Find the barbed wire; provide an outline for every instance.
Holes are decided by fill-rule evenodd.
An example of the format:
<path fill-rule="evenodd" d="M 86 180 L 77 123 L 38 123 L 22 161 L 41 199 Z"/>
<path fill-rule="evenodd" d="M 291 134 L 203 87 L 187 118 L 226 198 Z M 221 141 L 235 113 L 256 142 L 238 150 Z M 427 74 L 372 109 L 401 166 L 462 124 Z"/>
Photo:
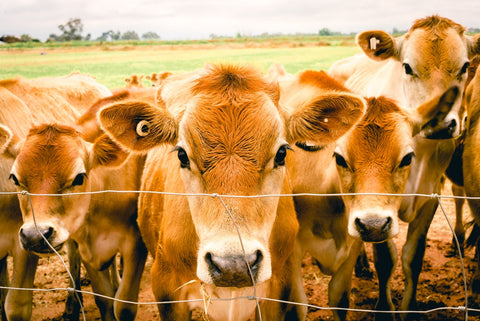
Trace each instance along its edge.
<path fill-rule="evenodd" d="M 325 194 L 311 193 L 275 194 L 261 195 L 223 195 L 215 193 L 179 193 L 159 191 L 123 190 L 103 190 L 99 191 L 59 194 L 45 194 L 31 193 L 27 191 L 7 192 L 0 192 L 0 195 L 24 195 L 29 197 L 29 201 L 32 211 L 34 223 L 37 230 L 51 249 L 60 259 L 64 267 L 73 286 L 66 288 L 52 288 L 48 289 L 34 288 L 20 288 L 0 285 L 0 289 L 23 291 L 40 291 L 44 292 L 65 291 L 68 293 L 74 293 L 80 305 L 82 315 L 84 321 L 86 320 L 86 314 L 80 298 L 78 294 L 90 295 L 128 304 L 137 305 L 151 305 L 205 302 L 205 299 L 174 300 L 170 301 L 149 302 L 127 301 L 93 292 L 77 289 L 74 279 L 69 269 L 62 256 L 50 243 L 43 234 L 39 232 L 35 217 L 31 196 L 60 196 L 91 195 L 109 193 L 133 193 L 156 194 L 176 196 L 200 196 L 218 198 L 225 208 L 235 227 L 240 241 L 245 260 L 247 261 L 242 239 L 240 232 L 230 211 L 224 202 L 222 198 L 250 198 L 283 197 L 309 196 L 316 197 L 330 197 L 363 195 L 409 197 L 424 197 L 436 199 L 442 212 L 453 235 L 458 250 L 463 280 L 463 285 L 465 297 L 465 305 L 453 307 L 441 307 L 425 310 L 393 311 L 335 307 L 323 307 L 312 304 L 288 301 L 262 297 L 257 297 L 256 286 L 252 272 L 248 263 L 247 265 L 253 286 L 254 295 L 225 298 L 208 298 L 211 301 L 255 300 L 261 321 L 261 314 L 260 301 L 269 301 L 305 307 L 318 310 L 339 311 L 370 313 L 409 314 L 428 314 L 440 311 L 451 310 L 461 311 L 465 313 L 465 320 L 468 320 L 468 311 L 476 312 L 480 312 L 480 309 L 468 308 L 468 289 L 467 280 L 463 256 L 460 250 L 460 244 L 453 227 L 442 204 L 441 199 L 465 199 L 480 200 L 480 196 L 478 197 L 431 194 L 422 194 L 412 193 L 408 194 L 380 193 L 323 193 Z"/>

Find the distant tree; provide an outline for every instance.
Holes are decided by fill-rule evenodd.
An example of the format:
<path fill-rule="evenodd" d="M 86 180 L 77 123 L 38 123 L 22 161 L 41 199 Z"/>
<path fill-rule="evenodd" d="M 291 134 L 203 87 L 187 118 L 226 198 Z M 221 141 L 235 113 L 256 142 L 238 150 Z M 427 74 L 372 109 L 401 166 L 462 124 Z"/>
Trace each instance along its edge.
<path fill-rule="evenodd" d="M 81 34 L 83 31 L 83 24 L 79 18 L 71 18 L 67 23 L 63 25 L 59 25 L 58 28 L 64 33 L 58 38 L 65 41 L 78 40 L 82 40 L 82 38 Z"/>
<path fill-rule="evenodd" d="M 108 41 L 119 40 L 121 35 L 120 31 L 115 32 L 112 30 L 108 30 L 110 31 L 103 32 L 101 36 L 96 39 L 96 40 L 101 41 Z"/>
<path fill-rule="evenodd" d="M 319 30 L 318 35 L 321 36 L 330 36 L 334 34 L 327 28 L 323 28 Z"/>
<path fill-rule="evenodd" d="M 150 32 L 147 32 L 142 35 L 142 39 L 160 39 L 160 37 L 157 33 L 149 31 Z"/>
<path fill-rule="evenodd" d="M 21 39 L 15 36 L 9 35 L 2 35 L 4 36 L 0 37 L 0 41 L 7 43 L 10 43 L 21 42 Z"/>
<path fill-rule="evenodd" d="M 127 31 L 123 33 L 121 37 L 122 40 L 138 40 L 140 39 L 138 35 L 135 31 Z"/>

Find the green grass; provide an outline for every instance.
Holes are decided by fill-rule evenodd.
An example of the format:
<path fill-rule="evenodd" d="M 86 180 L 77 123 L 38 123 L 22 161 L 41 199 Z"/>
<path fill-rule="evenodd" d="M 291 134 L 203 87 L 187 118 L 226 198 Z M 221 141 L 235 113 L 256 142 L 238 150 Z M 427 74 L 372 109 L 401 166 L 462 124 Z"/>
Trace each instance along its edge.
<path fill-rule="evenodd" d="M 292 48 L 254 48 L 230 49 L 225 46 L 211 47 L 201 45 L 197 48 L 190 46 L 173 46 L 163 47 L 133 46 L 106 48 L 101 49 L 89 47 L 84 47 L 80 49 L 46 48 L 24 50 L 20 49 L 0 50 L 0 78 L 10 78 L 20 76 L 27 78 L 34 78 L 46 76 L 61 76 L 77 71 L 95 76 L 99 82 L 110 88 L 124 87 L 124 78 L 134 74 L 148 75 L 154 72 L 168 71 L 175 72 L 187 72 L 201 67 L 206 63 L 229 62 L 254 64 L 263 71 L 267 71 L 270 66 L 277 62 L 283 64 L 288 72 L 295 73 L 305 69 L 326 70 L 335 61 L 359 52 L 357 48 L 353 46 L 299 46 Z M 47 53 L 41 56 L 41 52 Z"/>

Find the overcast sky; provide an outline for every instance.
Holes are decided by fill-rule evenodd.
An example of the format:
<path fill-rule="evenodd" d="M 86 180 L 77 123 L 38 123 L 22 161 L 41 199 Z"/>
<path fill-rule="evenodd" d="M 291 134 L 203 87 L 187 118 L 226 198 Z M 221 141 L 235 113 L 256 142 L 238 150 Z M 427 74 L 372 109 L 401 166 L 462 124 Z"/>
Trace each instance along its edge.
<path fill-rule="evenodd" d="M 264 32 L 273 33 L 314 33 L 323 28 L 328 28 L 333 31 L 354 32 L 371 29 L 380 29 L 391 31 L 394 27 L 400 30 L 406 30 L 415 19 L 434 14 L 445 16 L 467 27 L 480 28 L 480 0 L 306 0 L 123 0 L 0 0 L 0 35 L 19 35 L 26 34 L 44 41 L 51 34 L 61 34 L 58 25 L 64 24 L 71 18 L 80 18 L 84 25 L 83 35 L 91 34 L 93 40 L 104 32 L 110 30 L 123 32 L 134 29 L 140 36 L 145 32 L 154 31 L 164 40 L 177 39 L 196 39 L 209 38 L 210 34 L 235 36 L 238 32 L 245 35 L 256 35 Z"/>

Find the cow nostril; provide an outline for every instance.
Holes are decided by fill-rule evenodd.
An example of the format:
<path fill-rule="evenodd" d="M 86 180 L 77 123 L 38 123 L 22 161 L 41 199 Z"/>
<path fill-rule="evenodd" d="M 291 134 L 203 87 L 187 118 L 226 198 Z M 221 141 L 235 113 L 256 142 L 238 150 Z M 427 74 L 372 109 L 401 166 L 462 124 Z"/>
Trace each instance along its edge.
<path fill-rule="evenodd" d="M 52 235 L 53 235 L 54 231 L 53 227 L 49 227 L 47 228 L 42 231 L 39 232 L 42 233 L 47 240 L 49 240 Z"/>
<path fill-rule="evenodd" d="M 221 273 L 222 272 L 220 268 L 216 265 L 212 257 L 212 255 L 211 253 L 207 253 L 205 257 L 205 261 L 206 261 L 209 268 L 209 270 L 214 271 L 217 273 Z"/>
<path fill-rule="evenodd" d="M 385 222 L 383 226 L 382 227 L 382 231 L 385 232 L 389 230 L 391 226 L 392 222 L 392 218 L 391 217 L 387 217 L 385 220 Z"/>
<path fill-rule="evenodd" d="M 367 232 L 367 228 L 365 224 L 363 224 L 359 218 L 356 218 L 355 220 L 355 224 L 357 228 L 361 233 L 366 232 Z"/>
<path fill-rule="evenodd" d="M 452 119 L 452 120 L 448 126 L 450 129 L 454 129 L 457 125 L 457 123 L 455 119 Z"/>

